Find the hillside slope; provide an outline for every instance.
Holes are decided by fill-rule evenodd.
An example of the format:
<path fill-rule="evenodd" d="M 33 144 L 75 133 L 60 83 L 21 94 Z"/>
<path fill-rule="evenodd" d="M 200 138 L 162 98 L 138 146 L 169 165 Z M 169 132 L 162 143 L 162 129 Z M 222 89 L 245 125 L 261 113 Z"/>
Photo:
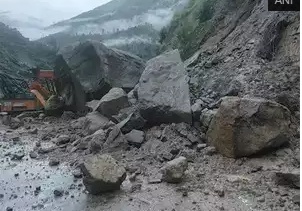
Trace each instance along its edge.
<path fill-rule="evenodd" d="M 300 17 L 298 12 L 267 12 L 264 0 L 246 0 L 242 1 L 236 0 L 225 0 L 221 1 L 209 0 L 199 1 L 191 0 L 189 6 L 181 13 L 175 16 L 170 25 L 161 32 L 161 40 L 164 50 L 171 48 L 180 48 L 184 60 L 190 57 L 186 62 L 191 79 L 192 98 L 208 97 L 216 100 L 225 95 L 254 96 L 269 98 L 286 104 L 293 112 L 297 112 L 299 105 L 299 53 Z"/>
<path fill-rule="evenodd" d="M 105 45 L 129 51 L 146 59 L 153 57 L 158 53 L 158 40 L 159 30 L 164 26 L 169 23 L 175 12 L 181 10 L 189 0 L 146 0 L 142 5 L 141 1 L 135 0 L 113 0 L 106 4 L 67 20 L 57 23 L 46 28 L 46 30 L 51 30 L 60 31 L 59 33 L 53 34 L 39 40 L 48 44 L 52 45 L 56 39 L 57 46 L 54 47 L 63 47 L 70 44 L 75 41 L 82 41 L 83 34 L 87 38 L 95 40 L 102 40 Z"/>
<path fill-rule="evenodd" d="M 9 27 L 2 23 L 0 23 L 0 71 L 15 75 L 19 74 L 24 76 L 28 75 L 27 70 L 31 67 L 38 66 L 42 68 L 51 68 L 52 64 L 51 63 L 55 52 L 51 50 L 46 46 L 40 43 L 30 41 L 26 38 L 22 36 L 20 32 L 15 29 Z"/>

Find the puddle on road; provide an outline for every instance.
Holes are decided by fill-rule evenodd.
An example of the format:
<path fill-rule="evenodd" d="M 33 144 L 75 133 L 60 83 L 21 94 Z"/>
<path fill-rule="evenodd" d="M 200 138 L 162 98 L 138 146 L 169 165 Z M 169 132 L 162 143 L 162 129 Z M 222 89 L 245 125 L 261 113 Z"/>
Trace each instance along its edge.
<path fill-rule="evenodd" d="M 75 182 L 71 173 L 71 171 L 67 166 L 61 165 L 58 167 L 49 167 L 47 162 L 31 162 L 23 161 L 21 162 L 15 162 L 17 165 L 10 167 L 12 168 L 1 169 L 0 186 L 0 193 L 5 195 L 0 201 L 1 207 L 11 207 L 18 211 L 18 210 L 22 211 L 33 210 L 33 208 L 39 204 L 43 204 L 44 208 L 40 207 L 40 210 L 75 210 L 73 211 L 82 210 L 85 208 L 86 194 L 82 193 L 83 188 L 78 186 L 82 181 Z M 70 193 L 68 195 L 64 194 L 61 198 L 55 198 L 53 192 L 56 189 L 61 189 Z M 35 191 L 37 187 L 42 188 L 38 195 L 35 195 Z M 74 183 L 75 189 L 69 189 L 72 184 Z M 70 198 L 73 194 L 74 198 Z M 17 176 L 14 174 L 20 174 Z M 82 190 L 78 190 L 79 187 Z"/>

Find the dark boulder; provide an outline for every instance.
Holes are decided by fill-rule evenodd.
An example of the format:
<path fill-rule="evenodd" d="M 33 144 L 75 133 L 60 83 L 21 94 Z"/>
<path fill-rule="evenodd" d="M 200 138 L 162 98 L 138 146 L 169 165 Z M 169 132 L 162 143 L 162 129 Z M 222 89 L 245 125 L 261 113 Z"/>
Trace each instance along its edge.
<path fill-rule="evenodd" d="M 87 41 L 73 48 L 67 48 L 60 52 L 55 63 L 55 74 L 58 79 L 58 91 L 65 100 L 66 105 L 73 109 L 81 110 L 87 100 L 100 99 L 113 87 L 123 88 L 124 90 L 129 91 L 137 84 L 145 66 L 143 60 L 138 57 L 128 53 L 115 49 L 108 48 L 100 42 L 94 41 Z"/>

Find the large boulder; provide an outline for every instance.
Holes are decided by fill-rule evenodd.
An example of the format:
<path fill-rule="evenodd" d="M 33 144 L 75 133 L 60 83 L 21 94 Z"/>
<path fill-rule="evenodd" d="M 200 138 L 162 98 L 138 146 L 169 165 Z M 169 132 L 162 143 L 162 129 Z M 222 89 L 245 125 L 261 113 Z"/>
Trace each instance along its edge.
<path fill-rule="evenodd" d="M 116 115 L 122 109 L 129 106 L 128 98 L 126 92 L 121 88 L 113 88 L 104 96 L 103 96 L 98 105 L 96 109 L 98 111 L 105 116 L 110 117 L 113 115 Z"/>
<path fill-rule="evenodd" d="M 185 69 L 178 50 L 173 50 L 150 60 L 147 62 L 146 67 L 139 81 L 137 88 L 137 93 L 140 112 L 143 117 L 152 125 L 157 125 L 161 123 L 181 122 L 192 123 L 191 107 L 190 102 L 188 79 Z"/>
<path fill-rule="evenodd" d="M 108 154 L 102 155 L 96 155 L 91 157 L 81 164 L 81 169 L 84 175 L 83 182 L 88 192 L 94 195 L 97 195 L 103 193 L 114 191 L 120 189 L 120 186 L 126 177 L 126 171 L 124 167 L 118 164 L 118 162 Z"/>
<path fill-rule="evenodd" d="M 290 121 L 290 113 L 287 108 L 275 102 L 257 98 L 224 97 L 216 114 L 211 121 L 207 134 L 207 140 L 222 154 L 226 156 L 235 158 L 239 157 L 248 156 L 262 151 L 268 149 L 278 147 L 288 141 L 288 133 Z"/>
<path fill-rule="evenodd" d="M 118 87 L 123 89 L 129 91 L 137 84 L 145 66 L 144 61 L 140 58 L 131 54 L 115 49 L 107 47 L 100 42 L 96 41 L 87 41 L 75 47 L 67 48 L 62 50 L 57 57 L 54 68 L 56 77 L 60 80 L 58 89 L 59 93 L 63 93 L 66 99 L 66 104 L 74 109 L 78 109 L 84 106 L 85 102 L 94 99 L 100 99 L 113 87 Z"/>

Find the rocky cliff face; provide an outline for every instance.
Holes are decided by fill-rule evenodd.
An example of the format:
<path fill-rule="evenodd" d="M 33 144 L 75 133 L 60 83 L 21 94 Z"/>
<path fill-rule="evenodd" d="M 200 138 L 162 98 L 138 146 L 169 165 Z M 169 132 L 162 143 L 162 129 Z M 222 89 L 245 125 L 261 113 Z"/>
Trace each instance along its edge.
<path fill-rule="evenodd" d="M 275 100 L 289 107 L 292 112 L 297 112 L 299 108 L 299 37 L 300 33 L 299 24 L 299 13 L 295 12 L 268 12 L 265 5 L 267 1 L 261 0 L 255 1 L 249 0 L 239 1 L 234 0 L 230 1 L 203 1 L 202 7 L 199 11 L 203 12 L 201 18 L 196 27 L 190 26 L 190 37 L 182 36 L 177 36 L 188 41 L 185 45 L 178 46 L 183 53 L 183 58 L 188 58 L 188 52 L 186 55 L 184 49 L 189 48 L 198 42 L 197 52 L 190 58 L 186 62 L 188 71 L 191 78 L 190 82 L 192 98 L 193 101 L 201 97 L 206 97 L 215 100 L 227 95 L 264 97 L 270 99 Z M 180 35 L 184 28 L 180 26 L 176 28 L 172 25 L 168 27 L 163 40 L 163 43 L 167 48 L 174 47 L 173 39 L 177 39 L 172 34 Z M 190 19 L 191 12 L 189 15 L 184 14 L 175 22 L 183 23 Z M 192 0 L 189 9 L 196 8 L 196 1 Z M 204 8 L 210 8 L 211 14 L 205 13 Z M 175 24 L 174 20 L 171 24 Z M 198 27 L 202 27 L 201 31 Z"/>

